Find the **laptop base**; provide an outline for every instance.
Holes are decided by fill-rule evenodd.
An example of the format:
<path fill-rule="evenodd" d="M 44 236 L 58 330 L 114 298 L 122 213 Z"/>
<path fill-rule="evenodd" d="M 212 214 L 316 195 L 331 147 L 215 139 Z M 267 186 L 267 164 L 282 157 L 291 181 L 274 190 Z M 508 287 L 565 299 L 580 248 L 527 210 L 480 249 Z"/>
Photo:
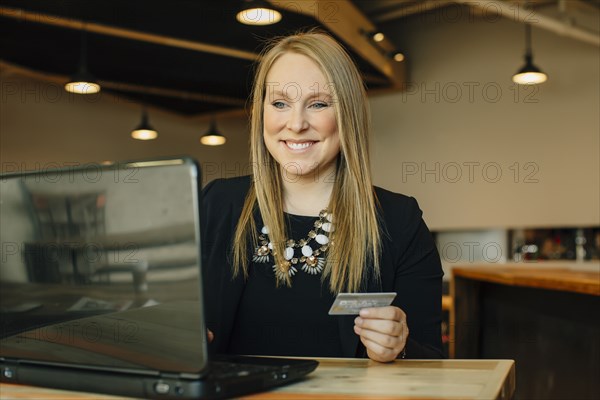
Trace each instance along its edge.
<path fill-rule="evenodd" d="M 25 383 L 29 385 L 66 390 L 92 392 L 123 396 L 140 397 L 156 399 L 223 399 L 262 391 L 289 383 L 303 378 L 317 367 L 318 362 L 310 360 L 285 359 L 290 368 L 282 367 L 280 358 L 233 356 L 219 356 L 217 361 L 212 362 L 209 375 L 200 379 L 184 379 L 174 374 L 164 374 L 160 376 L 135 376 L 107 371 L 103 376 L 96 371 L 91 372 L 77 368 L 57 367 L 51 370 L 44 366 L 38 366 L 32 363 L 13 363 L 2 361 L 0 381 L 14 384 Z"/>

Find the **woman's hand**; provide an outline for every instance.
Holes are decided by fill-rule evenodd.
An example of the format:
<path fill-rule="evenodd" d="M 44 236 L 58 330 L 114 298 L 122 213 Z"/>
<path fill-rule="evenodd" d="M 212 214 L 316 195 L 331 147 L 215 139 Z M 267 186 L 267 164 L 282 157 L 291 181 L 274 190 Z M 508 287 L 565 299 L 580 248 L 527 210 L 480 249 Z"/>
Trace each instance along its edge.
<path fill-rule="evenodd" d="M 395 360 L 400 353 L 404 349 L 409 332 L 406 320 L 406 315 L 400 308 L 393 306 L 384 307 L 366 308 L 361 310 L 359 316 L 355 320 L 354 330 L 367 350 L 367 353 L 370 359 L 381 362 L 387 362 Z"/>

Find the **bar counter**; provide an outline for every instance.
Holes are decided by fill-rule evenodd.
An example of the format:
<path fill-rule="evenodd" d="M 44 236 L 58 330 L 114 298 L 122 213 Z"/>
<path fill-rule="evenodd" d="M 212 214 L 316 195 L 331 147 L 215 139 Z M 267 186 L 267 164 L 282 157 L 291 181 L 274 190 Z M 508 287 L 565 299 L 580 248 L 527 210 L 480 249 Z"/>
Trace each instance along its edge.
<path fill-rule="evenodd" d="M 546 289 L 594 295 L 600 297 L 600 269 L 595 271 L 579 270 L 572 268 L 551 268 L 511 265 L 513 266 L 500 267 L 492 266 L 453 268 L 454 276 L 507 285 Z"/>
<path fill-rule="evenodd" d="M 539 263 L 535 265 L 495 265 L 460 267 L 453 267 L 453 277 L 450 288 L 453 302 L 450 318 L 451 331 L 450 354 L 457 358 L 468 359 L 506 358 L 515 360 L 517 367 L 516 398 L 575 399 L 600 399 L 600 337 L 600 266 L 581 270 L 564 267 L 545 267 Z"/>

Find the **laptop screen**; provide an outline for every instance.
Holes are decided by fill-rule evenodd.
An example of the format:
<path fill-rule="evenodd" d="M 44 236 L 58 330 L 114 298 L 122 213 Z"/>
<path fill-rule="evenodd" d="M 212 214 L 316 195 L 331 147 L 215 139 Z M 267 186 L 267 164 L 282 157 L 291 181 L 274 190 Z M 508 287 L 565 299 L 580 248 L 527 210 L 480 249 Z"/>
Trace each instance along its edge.
<path fill-rule="evenodd" d="M 0 179 L 0 288 L 1 336 L 0 357 L 5 358 L 107 368 L 153 370 L 195 373 L 205 368 L 206 338 L 201 312 L 199 213 L 199 171 L 194 162 L 187 159 L 166 160 L 105 165 L 90 164 L 58 170 L 48 170 L 32 173 L 5 175 Z"/>

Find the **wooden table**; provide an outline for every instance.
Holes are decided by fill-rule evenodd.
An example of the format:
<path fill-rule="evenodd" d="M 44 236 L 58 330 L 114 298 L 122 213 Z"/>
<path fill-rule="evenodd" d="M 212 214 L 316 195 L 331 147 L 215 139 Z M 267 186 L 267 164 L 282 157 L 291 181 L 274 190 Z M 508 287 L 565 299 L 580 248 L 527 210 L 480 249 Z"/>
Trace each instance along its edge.
<path fill-rule="evenodd" d="M 600 267 L 586 271 L 564 268 L 520 265 L 488 266 L 454 267 L 451 288 L 453 296 L 453 307 L 450 322 L 453 329 L 451 333 L 451 353 L 462 359 L 505 359 L 515 359 L 517 366 L 517 380 L 516 397 L 521 398 L 558 398 L 596 399 L 600 398 L 600 321 Z"/>
<path fill-rule="evenodd" d="M 513 360 L 399 360 L 393 363 L 384 364 L 364 359 L 333 359 L 319 359 L 320 366 L 304 380 L 266 392 L 244 397 L 248 400 L 258 400 L 262 399 L 275 400 L 317 399 L 328 400 L 345 399 L 368 399 L 377 400 L 400 399 L 509 399 L 513 397 L 515 389 L 515 366 Z M 1 384 L 0 389 L 0 399 L 62 399 L 66 400 L 117 399 L 111 396 L 62 391 L 50 389 L 8 384 Z"/>

